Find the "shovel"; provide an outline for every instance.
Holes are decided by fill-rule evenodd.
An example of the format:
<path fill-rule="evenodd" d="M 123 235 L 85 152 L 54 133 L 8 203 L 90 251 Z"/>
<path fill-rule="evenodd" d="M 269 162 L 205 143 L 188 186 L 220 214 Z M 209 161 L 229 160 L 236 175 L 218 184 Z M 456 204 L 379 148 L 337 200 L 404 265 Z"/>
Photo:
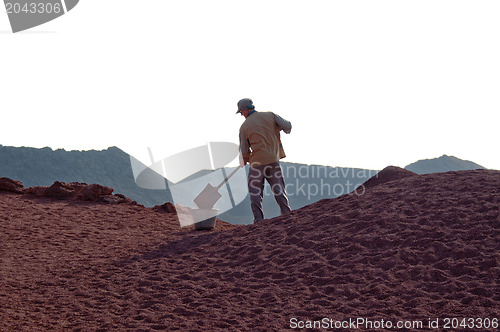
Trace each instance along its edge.
<path fill-rule="evenodd" d="M 242 166 L 238 166 L 235 170 L 226 177 L 218 186 L 214 187 L 209 183 L 199 195 L 194 199 L 194 203 L 201 209 L 212 209 L 215 204 L 222 196 L 218 191 Z"/>

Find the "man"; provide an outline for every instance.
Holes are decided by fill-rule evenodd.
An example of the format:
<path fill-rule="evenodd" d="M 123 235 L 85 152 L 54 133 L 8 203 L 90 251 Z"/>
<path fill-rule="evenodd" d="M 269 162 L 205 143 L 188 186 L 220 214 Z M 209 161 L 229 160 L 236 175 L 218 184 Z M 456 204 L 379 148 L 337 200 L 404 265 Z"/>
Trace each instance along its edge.
<path fill-rule="evenodd" d="M 239 135 L 240 143 L 240 149 L 243 160 L 243 164 L 249 163 L 248 186 L 251 203 L 251 207 L 254 217 L 254 223 L 264 219 L 262 207 L 263 192 L 265 183 L 264 180 L 267 180 L 278 204 L 282 215 L 291 211 L 285 189 L 285 185 L 279 160 L 286 157 L 280 139 L 280 132 L 282 129 L 285 133 L 289 134 L 291 130 L 291 123 L 271 112 L 256 112 L 252 99 L 246 98 L 240 100 L 237 105 L 238 107 L 237 115 L 239 113 L 246 118 L 244 122 L 241 126 Z"/>

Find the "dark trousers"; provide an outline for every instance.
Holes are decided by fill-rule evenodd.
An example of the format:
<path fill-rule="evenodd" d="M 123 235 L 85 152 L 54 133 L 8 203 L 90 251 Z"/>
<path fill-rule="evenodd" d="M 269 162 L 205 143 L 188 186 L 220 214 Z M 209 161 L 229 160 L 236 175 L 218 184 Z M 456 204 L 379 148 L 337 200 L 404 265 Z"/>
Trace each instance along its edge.
<path fill-rule="evenodd" d="M 291 211 L 285 189 L 285 185 L 280 164 L 279 162 L 268 164 L 249 168 L 248 181 L 248 186 L 251 203 L 251 207 L 254 217 L 254 222 L 264 219 L 262 204 L 263 194 L 265 181 L 266 179 L 270 186 L 276 200 L 280 208 L 282 215 Z"/>

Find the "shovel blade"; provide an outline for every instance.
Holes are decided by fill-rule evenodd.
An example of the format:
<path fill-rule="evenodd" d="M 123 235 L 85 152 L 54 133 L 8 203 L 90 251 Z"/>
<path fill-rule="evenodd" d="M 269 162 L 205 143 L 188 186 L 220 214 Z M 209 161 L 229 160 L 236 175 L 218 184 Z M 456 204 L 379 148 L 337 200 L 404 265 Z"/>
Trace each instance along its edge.
<path fill-rule="evenodd" d="M 214 188 L 211 184 L 207 184 L 207 185 L 201 193 L 194 199 L 194 203 L 201 209 L 212 209 L 215 204 L 222 196 L 215 187 Z"/>

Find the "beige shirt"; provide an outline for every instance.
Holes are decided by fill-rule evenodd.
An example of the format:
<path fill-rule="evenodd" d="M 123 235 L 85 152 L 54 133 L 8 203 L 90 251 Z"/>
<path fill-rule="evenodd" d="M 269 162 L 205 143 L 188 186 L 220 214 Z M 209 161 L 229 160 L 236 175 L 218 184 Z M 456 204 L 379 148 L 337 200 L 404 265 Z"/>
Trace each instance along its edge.
<path fill-rule="evenodd" d="M 291 123 L 285 120 L 279 116 L 271 112 L 259 112 L 255 111 L 247 117 L 241 127 L 239 136 L 240 140 L 240 149 L 244 162 L 249 162 L 251 167 L 273 163 L 285 157 L 285 153 L 281 144 L 280 135 L 281 130 L 288 134 L 291 130 Z"/>

